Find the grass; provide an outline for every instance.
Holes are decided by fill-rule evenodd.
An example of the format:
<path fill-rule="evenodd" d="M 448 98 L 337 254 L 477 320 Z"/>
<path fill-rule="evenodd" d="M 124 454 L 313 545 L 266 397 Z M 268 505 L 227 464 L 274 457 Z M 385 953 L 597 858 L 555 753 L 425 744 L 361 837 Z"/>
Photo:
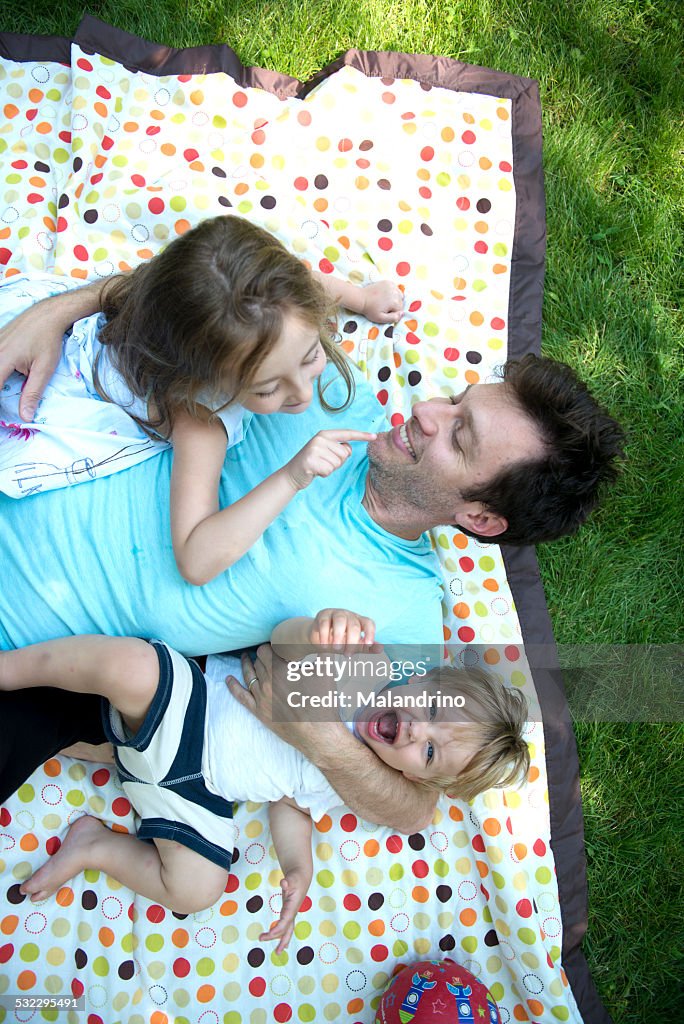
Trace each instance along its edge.
<path fill-rule="evenodd" d="M 682 423 L 684 325 L 682 311 L 684 172 L 682 165 L 684 92 L 684 9 L 671 0 L 339 0 L 265 0 L 99 0 L 89 9 L 102 19 L 143 37 L 177 47 L 227 41 L 243 61 L 305 78 L 348 47 L 434 53 L 538 79 L 544 114 L 545 162 L 549 238 L 544 314 L 544 351 L 572 363 L 629 430 L 628 462 L 618 487 L 580 535 L 539 549 L 540 565 L 557 640 L 561 643 L 668 644 L 684 642 L 681 608 L 684 448 Z M 601 995 L 616 1024 L 670 1016 L 681 982 L 673 954 L 682 914 L 682 891 L 677 866 L 679 828 L 674 810 L 680 789 L 682 730 L 676 723 L 576 723 L 582 773 L 591 910 L 585 950 Z M 29 6 L 0 0 L 0 29 L 71 35 L 82 13 L 76 3 L 36 0 Z"/>

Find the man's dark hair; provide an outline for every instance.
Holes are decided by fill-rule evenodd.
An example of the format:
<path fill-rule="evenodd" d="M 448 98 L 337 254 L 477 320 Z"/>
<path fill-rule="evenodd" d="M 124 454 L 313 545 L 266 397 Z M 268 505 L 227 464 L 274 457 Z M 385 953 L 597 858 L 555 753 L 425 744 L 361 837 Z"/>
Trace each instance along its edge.
<path fill-rule="evenodd" d="M 602 485 L 613 482 L 617 476 L 625 439 L 623 429 L 595 400 L 585 385 L 568 365 L 546 357 L 528 355 L 520 360 L 508 360 L 503 369 L 503 381 L 512 399 L 535 423 L 547 450 L 541 458 L 516 463 L 482 486 L 463 495 L 466 500 L 480 502 L 488 509 L 506 517 L 509 528 L 501 535 L 483 540 L 517 544 L 547 541 L 575 532 L 585 521 L 599 500 Z"/>

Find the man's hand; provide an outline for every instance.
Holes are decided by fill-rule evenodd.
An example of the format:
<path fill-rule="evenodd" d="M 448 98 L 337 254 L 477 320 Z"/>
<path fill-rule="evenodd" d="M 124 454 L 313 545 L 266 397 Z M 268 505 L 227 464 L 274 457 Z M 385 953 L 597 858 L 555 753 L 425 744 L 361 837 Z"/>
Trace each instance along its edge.
<path fill-rule="evenodd" d="M 313 644 L 332 647 L 346 654 L 353 654 L 358 652 L 361 645 L 371 647 L 375 639 L 375 622 L 368 617 L 344 609 L 327 608 L 322 610 L 315 616 L 309 632 L 309 639 Z"/>
<path fill-rule="evenodd" d="M 285 950 L 289 943 L 293 933 L 296 916 L 307 893 L 311 880 L 311 875 L 300 869 L 293 869 L 281 879 L 282 905 L 279 920 L 273 924 L 269 931 L 259 934 L 259 941 L 279 940 L 275 953 L 280 954 Z"/>
<path fill-rule="evenodd" d="M 299 490 L 308 486 L 315 477 L 327 477 L 342 466 L 351 454 L 350 441 L 370 441 L 376 438 L 378 434 L 356 430 L 337 429 L 320 431 L 285 465 L 284 470 L 294 487 Z"/>
<path fill-rule="evenodd" d="M 50 313 L 49 300 L 33 306 L 21 313 L 0 330 L 0 388 L 5 383 L 14 370 L 27 377 L 20 400 L 19 408 L 22 421 L 31 422 L 46 386 L 53 374 L 61 353 L 63 332 L 61 325 L 53 321 Z"/>

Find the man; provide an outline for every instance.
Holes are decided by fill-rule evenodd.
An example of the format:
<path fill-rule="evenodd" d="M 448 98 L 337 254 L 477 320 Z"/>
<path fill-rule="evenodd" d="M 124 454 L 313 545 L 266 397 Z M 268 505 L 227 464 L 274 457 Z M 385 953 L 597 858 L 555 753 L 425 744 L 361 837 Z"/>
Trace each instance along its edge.
<path fill-rule="evenodd" d="M 459 396 L 417 403 L 407 423 L 379 434 L 366 455 L 358 446 L 340 471 L 304 490 L 247 555 L 216 581 L 194 589 L 180 579 L 173 560 L 168 519 L 169 451 L 111 477 L 17 501 L 0 496 L 0 561 L 6 569 L 0 604 L 0 644 L 8 648 L 71 633 L 97 632 L 160 637 L 188 654 L 234 649 L 267 640 L 276 622 L 328 606 L 347 607 L 376 619 L 378 639 L 385 643 L 439 644 L 441 639 L 440 574 L 424 531 L 451 522 L 482 538 L 532 542 L 576 530 L 596 502 L 600 482 L 612 479 L 621 443 L 621 429 L 598 406 L 567 366 L 530 357 L 505 369 L 503 384 L 477 384 Z M 371 756 L 341 726 L 315 731 L 306 723 L 277 726 L 325 772 L 337 792 L 362 816 L 409 830 L 425 825 L 435 800 L 403 779 L 379 771 Z M 221 503 L 230 503 L 291 457 L 317 430 L 332 426 L 381 430 L 383 413 L 362 381 L 353 404 L 339 424 L 317 405 L 300 417 L 257 417 L 246 439 L 226 462 L 221 483 Z M 16 326 L 0 352 L 0 381 L 14 368 L 29 373 L 24 399 L 34 398 L 49 376 L 42 351 L 32 352 L 23 320 L 19 341 Z M 33 739 L 34 764 L 77 738 L 97 739 L 95 725 L 64 728 L 58 737 L 48 714 L 45 739 Z M 56 331 L 98 306 L 86 289 L 49 301 Z M 372 764 L 367 792 L 361 797 L 358 779 Z"/>

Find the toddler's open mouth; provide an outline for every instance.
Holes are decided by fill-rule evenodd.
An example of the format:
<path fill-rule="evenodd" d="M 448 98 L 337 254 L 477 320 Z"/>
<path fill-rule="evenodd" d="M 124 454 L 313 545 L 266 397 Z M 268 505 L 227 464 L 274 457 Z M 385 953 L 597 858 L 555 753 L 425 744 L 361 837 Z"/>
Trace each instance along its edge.
<path fill-rule="evenodd" d="M 369 719 L 365 722 L 367 734 L 370 739 L 380 743 L 392 745 L 395 741 L 399 733 L 400 725 L 398 717 L 395 711 L 391 710 L 383 710 L 377 712 Z"/>

